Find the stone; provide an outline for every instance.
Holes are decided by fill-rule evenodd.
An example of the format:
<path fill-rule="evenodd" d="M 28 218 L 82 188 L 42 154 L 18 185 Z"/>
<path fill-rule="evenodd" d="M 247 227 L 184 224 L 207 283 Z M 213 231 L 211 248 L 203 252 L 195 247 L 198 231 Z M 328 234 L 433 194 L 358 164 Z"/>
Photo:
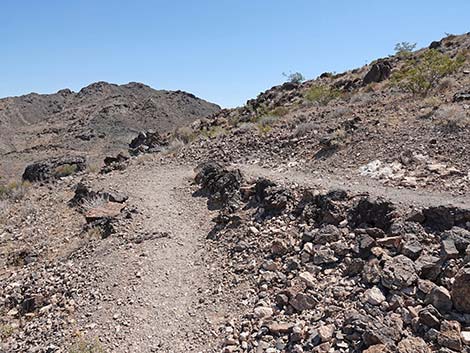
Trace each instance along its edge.
<path fill-rule="evenodd" d="M 461 351 L 463 347 L 462 346 L 460 330 L 460 324 L 456 321 L 443 321 L 437 340 L 440 345 L 456 351 Z"/>
<path fill-rule="evenodd" d="M 309 272 L 303 272 L 299 274 L 299 276 L 300 280 L 306 284 L 307 286 L 308 287 L 313 289 L 317 287 L 316 286 L 315 277 Z"/>
<path fill-rule="evenodd" d="M 87 165 L 86 162 L 86 158 L 82 156 L 64 156 L 60 157 L 50 158 L 35 162 L 27 166 L 22 176 L 23 180 L 31 182 L 35 182 L 46 181 L 52 179 L 56 179 L 73 174 L 86 170 Z"/>
<path fill-rule="evenodd" d="M 125 206 L 124 204 L 113 202 L 106 202 L 106 203 L 88 210 L 84 215 L 88 223 L 101 219 L 106 218 L 113 218 L 117 217 Z"/>
<path fill-rule="evenodd" d="M 338 258 L 336 258 L 333 250 L 328 247 L 324 246 L 320 246 L 315 252 L 313 256 L 313 263 L 316 265 L 329 264 L 338 261 Z"/>
<path fill-rule="evenodd" d="M 335 330 L 335 326 L 331 324 L 329 325 L 324 325 L 319 327 L 318 329 L 318 333 L 320 337 L 322 342 L 329 342 L 332 338 Z"/>
<path fill-rule="evenodd" d="M 386 288 L 393 289 L 402 289 L 411 285 L 418 279 L 415 266 L 413 261 L 407 257 L 403 255 L 399 255 L 386 261 L 382 272 L 381 279 L 382 283 Z"/>
<path fill-rule="evenodd" d="M 295 309 L 300 312 L 306 310 L 311 309 L 315 307 L 317 303 L 317 300 L 311 296 L 307 294 L 303 293 L 298 293 L 295 297 L 290 300 L 290 305 Z"/>
<path fill-rule="evenodd" d="M 455 243 L 453 239 L 448 238 L 441 241 L 441 254 L 440 252 L 441 257 L 445 260 L 451 259 L 458 258 L 460 254 L 455 245 Z"/>
<path fill-rule="evenodd" d="M 451 310 L 453 305 L 450 292 L 444 287 L 440 286 L 435 286 L 430 292 L 428 297 L 428 301 L 436 308 L 441 312 L 443 313 L 447 312 Z"/>
<path fill-rule="evenodd" d="M 376 244 L 376 242 L 374 238 L 367 234 L 359 234 L 357 237 L 357 251 L 360 257 L 362 258 L 366 258 L 370 256 L 371 254 L 371 250 Z"/>
<path fill-rule="evenodd" d="M 365 291 L 364 296 L 365 294 L 366 301 L 372 305 L 380 305 L 386 299 L 382 292 L 378 287 L 375 286 Z"/>
<path fill-rule="evenodd" d="M 422 246 L 421 245 L 418 241 L 409 241 L 411 242 L 407 242 L 402 246 L 401 253 L 406 256 L 413 260 L 416 260 L 420 255 L 423 250 Z"/>
<path fill-rule="evenodd" d="M 451 295 L 454 306 L 458 311 L 465 313 L 470 313 L 470 267 L 462 267 L 457 274 L 452 285 L 451 291 Z"/>
<path fill-rule="evenodd" d="M 271 322 L 267 324 L 267 326 L 270 332 L 271 333 L 275 335 L 280 335 L 289 333 L 292 330 L 293 324 L 284 322 Z"/>
<path fill-rule="evenodd" d="M 420 323 L 425 325 L 431 328 L 434 328 L 439 329 L 440 325 L 440 319 L 441 317 L 438 311 L 432 306 L 427 306 L 419 311 L 418 315 Z"/>
<path fill-rule="evenodd" d="M 363 84 L 366 85 L 373 82 L 380 82 L 389 78 L 391 71 L 392 67 L 389 61 L 385 60 L 381 60 L 373 64 L 370 69 L 366 74 L 363 79 Z"/>
<path fill-rule="evenodd" d="M 261 306 L 260 307 L 256 307 L 254 310 L 254 313 L 257 318 L 268 318 L 272 316 L 273 314 L 273 309 L 269 307 L 265 307 Z"/>
<path fill-rule="evenodd" d="M 421 278 L 430 280 L 435 281 L 441 272 L 441 264 L 442 260 L 440 258 L 427 254 L 423 254 L 416 260 L 415 264 Z"/>
<path fill-rule="evenodd" d="M 470 331 L 462 331 L 461 333 L 461 337 L 462 343 L 466 345 L 470 345 Z"/>
<path fill-rule="evenodd" d="M 286 254 L 288 250 L 287 246 L 285 242 L 281 240 L 274 240 L 271 245 L 271 253 L 275 256 L 281 256 Z"/>
<path fill-rule="evenodd" d="M 389 350 L 386 349 L 386 345 L 382 344 L 375 344 L 377 345 L 373 345 L 363 351 L 363 353 L 385 353 Z"/>
<path fill-rule="evenodd" d="M 401 353 L 431 353 L 431 349 L 428 346 L 428 345 L 422 338 L 418 337 L 409 337 L 402 340 L 398 343 L 398 352 Z"/>

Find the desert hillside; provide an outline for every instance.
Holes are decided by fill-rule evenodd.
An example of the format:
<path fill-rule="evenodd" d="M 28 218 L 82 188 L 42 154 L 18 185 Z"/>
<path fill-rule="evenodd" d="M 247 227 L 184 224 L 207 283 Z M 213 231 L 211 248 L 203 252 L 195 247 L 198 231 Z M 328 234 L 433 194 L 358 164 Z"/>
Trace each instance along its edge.
<path fill-rule="evenodd" d="M 132 83 L 120 85 L 98 82 L 85 87 L 76 93 L 68 89 L 64 89 L 54 94 L 37 94 L 33 93 L 23 96 L 0 99 L 0 169 L 9 177 L 17 176 L 26 163 L 42 158 L 67 154 L 86 154 L 91 158 L 97 158 L 90 163 L 98 164 L 103 155 L 116 153 L 126 148 L 130 140 L 143 130 L 155 129 L 163 133 L 172 131 L 177 127 L 190 123 L 194 120 L 212 115 L 220 110 L 218 106 L 200 99 L 186 92 L 157 90 L 140 83 Z"/>
<path fill-rule="evenodd" d="M 7 175 L 0 188 L 0 351 L 55 353 L 149 352 L 298 353 L 443 353 L 470 352 L 470 33 L 446 36 L 417 51 L 402 42 L 395 54 L 343 73 L 325 73 L 310 81 L 297 74 L 235 109 L 223 109 L 182 92 L 155 91 L 141 84 L 115 85 L 98 82 L 75 93 L 65 90 L 53 95 L 31 95 L 0 100 L 0 165 Z"/>

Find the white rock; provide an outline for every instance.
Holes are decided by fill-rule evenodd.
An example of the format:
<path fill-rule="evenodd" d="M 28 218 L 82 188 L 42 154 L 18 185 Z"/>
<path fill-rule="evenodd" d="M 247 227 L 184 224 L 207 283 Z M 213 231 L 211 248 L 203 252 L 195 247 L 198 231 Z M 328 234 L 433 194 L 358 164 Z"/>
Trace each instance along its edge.
<path fill-rule="evenodd" d="M 466 345 L 470 345 L 470 331 L 462 331 L 461 334 L 462 342 Z"/>
<path fill-rule="evenodd" d="M 273 314 L 273 309 L 269 307 L 265 307 L 261 306 L 260 307 L 256 307 L 254 310 L 254 313 L 257 318 L 268 318 L 272 316 Z"/>
<path fill-rule="evenodd" d="M 373 288 L 366 290 L 365 295 L 366 301 L 371 304 L 374 305 L 380 305 L 386 298 L 378 287 L 373 287 Z"/>
<path fill-rule="evenodd" d="M 315 279 L 313 275 L 309 272 L 303 272 L 299 274 L 299 277 L 303 283 L 304 282 L 309 288 L 315 288 L 316 286 Z"/>

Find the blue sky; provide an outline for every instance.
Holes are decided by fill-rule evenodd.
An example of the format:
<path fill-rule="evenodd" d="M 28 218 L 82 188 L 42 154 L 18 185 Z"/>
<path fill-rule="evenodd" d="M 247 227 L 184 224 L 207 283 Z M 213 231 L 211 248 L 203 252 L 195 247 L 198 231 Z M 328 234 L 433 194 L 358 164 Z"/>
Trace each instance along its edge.
<path fill-rule="evenodd" d="M 159 89 L 182 89 L 226 107 L 241 105 L 262 91 L 283 81 L 282 72 L 299 71 L 310 79 L 326 71 L 339 72 L 362 65 L 376 58 L 391 54 L 395 43 L 402 41 L 416 42 L 420 48 L 444 36 L 445 32 L 458 34 L 470 31 L 470 0 L 389 1 L 333 0 L 192 0 L 178 1 L 60 0 L 2 0 L 0 4 L 0 96 L 20 95 L 31 92 L 51 93 L 63 88 L 70 88 L 75 91 L 93 82 L 102 80 L 117 83 L 142 82 Z"/>

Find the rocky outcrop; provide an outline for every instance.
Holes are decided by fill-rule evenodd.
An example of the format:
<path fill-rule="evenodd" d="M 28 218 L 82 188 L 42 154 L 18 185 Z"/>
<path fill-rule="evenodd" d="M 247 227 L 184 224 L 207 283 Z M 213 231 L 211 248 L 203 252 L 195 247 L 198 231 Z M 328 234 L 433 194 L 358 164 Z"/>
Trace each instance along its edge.
<path fill-rule="evenodd" d="M 390 76 L 392 67 L 389 61 L 385 60 L 384 60 L 376 62 L 372 65 L 370 69 L 366 74 L 363 79 L 363 84 L 366 85 L 373 82 L 380 82 L 385 80 L 389 78 Z"/>
<path fill-rule="evenodd" d="M 62 177 L 77 173 L 86 170 L 86 158 L 81 156 L 67 156 L 65 157 L 51 158 L 36 162 L 27 166 L 22 176 L 23 180 L 32 182 L 45 181 Z"/>

